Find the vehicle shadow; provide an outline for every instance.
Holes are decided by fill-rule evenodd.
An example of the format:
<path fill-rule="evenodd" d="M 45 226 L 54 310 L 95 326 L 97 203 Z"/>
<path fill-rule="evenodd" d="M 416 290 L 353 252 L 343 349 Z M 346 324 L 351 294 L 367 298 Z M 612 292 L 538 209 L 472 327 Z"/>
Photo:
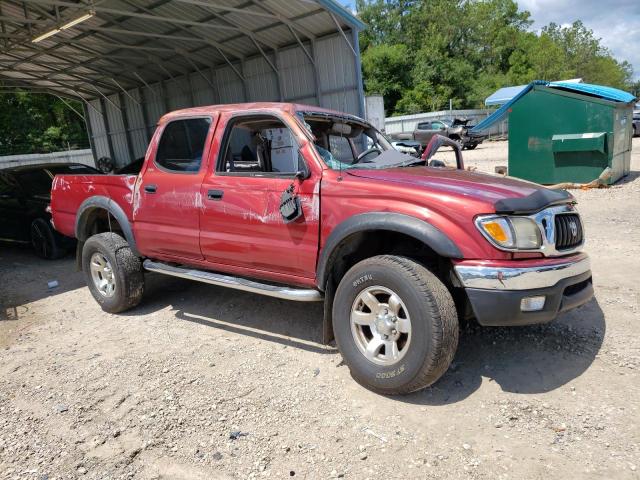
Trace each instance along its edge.
<path fill-rule="evenodd" d="M 464 400 L 478 390 L 483 381 L 496 382 L 503 392 L 530 394 L 549 392 L 561 387 L 579 376 L 592 364 L 602 345 L 606 328 L 604 315 L 596 299 L 577 309 L 563 314 L 550 324 L 519 327 L 483 327 L 471 322 L 466 328 L 462 329 L 457 353 L 451 366 L 445 375 L 430 388 L 404 397 L 394 397 L 404 402 L 423 405 L 442 405 L 455 403 Z"/>
<path fill-rule="evenodd" d="M 595 299 L 584 306 L 561 315 L 557 320 L 548 324 L 522 327 L 482 327 L 473 322 L 462 328 L 457 353 L 451 366 L 445 375 L 431 387 L 407 396 L 391 397 L 399 401 L 424 405 L 441 405 L 459 402 L 473 394 L 484 381 L 496 382 L 504 392 L 528 394 L 547 392 L 558 388 L 581 375 L 593 362 L 603 342 L 606 327 L 602 310 Z M 227 332 L 231 332 L 316 353 L 337 354 L 336 348 L 321 345 L 322 303 L 291 302 L 155 274 L 148 274 L 145 297 L 141 306 L 125 314 L 134 315 L 150 313 L 171 306 L 178 320 L 190 322 Z"/>
<path fill-rule="evenodd" d="M 151 313 L 170 305 L 178 320 L 190 322 L 228 332 L 236 333 L 316 353 L 336 353 L 336 349 L 321 344 L 323 307 L 321 302 L 293 302 L 196 282 L 189 280 L 150 273 L 145 276 L 145 292 L 142 304 L 130 312 L 126 312 L 120 315 L 137 315 Z"/>
<path fill-rule="evenodd" d="M 13 321 L 20 320 L 21 315 L 26 311 L 26 304 L 48 297 L 74 290 L 85 286 L 85 281 L 81 272 L 76 272 L 73 251 L 61 259 L 53 260 L 43 260 L 36 256 L 30 247 L 4 243 L 0 245 L 0 321 Z M 57 282 L 57 286 L 51 288 L 47 285 L 51 281 Z"/>

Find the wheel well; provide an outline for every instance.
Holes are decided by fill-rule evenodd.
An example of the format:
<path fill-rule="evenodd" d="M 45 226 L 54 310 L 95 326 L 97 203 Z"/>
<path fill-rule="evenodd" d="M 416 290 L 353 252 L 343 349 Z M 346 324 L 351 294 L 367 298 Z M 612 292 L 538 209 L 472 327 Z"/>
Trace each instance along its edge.
<path fill-rule="evenodd" d="M 384 230 L 369 230 L 352 234 L 343 240 L 331 255 L 329 262 L 329 270 L 333 283 L 337 286 L 345 273 L 355 264 L 367 258 L 383 254 L 403 256 L 410 258 L 422 264 L 430 270 L 446 284 L 451 284 L 449 277 L 451 266 L 450 260 L 437 254 L 434 250 L 423 242 L 409 235 L 399 232 Z"/>
<path fill-rule="evenodd" d="M 110 231 L 118 234 L 124 237 L 124 232 L 122 227 L 118 221 L 108 210 L 96 207 L 83 214 L 87 216 L 83 220 L 82 230 L 83 236 L 82 240 L 86 240 L 91 236 L 96 234 Z"/>
<path fill-rule="evenodd" d="M 328 273 L 325 287 L 325 309 L 323 321 L 323 343 L 328 344 L 333 338 L 332 313 L 333 298 L 337 287 L 345 273 L 355 264 L 367 258 L 382 254 L 395 255 L 407 257 L 423 265 L 440 279 L 453 296 L 460 318 L 467 318 L 469 309 L 468 302 L 464 290 L 454 285 L 455 280 L 450 259 L 439 254 L 422 241 L 410 235 L 399 232 L 379 229 L 356 232 L 343 239 L 331 254 L 328 261 Z"/>

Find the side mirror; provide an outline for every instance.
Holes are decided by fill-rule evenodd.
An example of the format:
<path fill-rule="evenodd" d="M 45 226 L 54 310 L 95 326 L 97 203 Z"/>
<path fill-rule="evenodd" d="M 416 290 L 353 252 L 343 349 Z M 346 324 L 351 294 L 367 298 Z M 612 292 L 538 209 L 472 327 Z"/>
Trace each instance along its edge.
<path fill-rule="evenodd" d="M 298 170 L 295 174 L 294 178 L 302 181 L 310 177 L 311 173 L 301 153 L 302 152 L 298 152 Z"/>
<path fill-rule="evenodd" d="M 302 181 L 310 177 L 310 173 L 308 169 L 305 168 L 304 170 L 300 170 L 295 173 L 295 178 L 299 180 L 300 181 Z"/>

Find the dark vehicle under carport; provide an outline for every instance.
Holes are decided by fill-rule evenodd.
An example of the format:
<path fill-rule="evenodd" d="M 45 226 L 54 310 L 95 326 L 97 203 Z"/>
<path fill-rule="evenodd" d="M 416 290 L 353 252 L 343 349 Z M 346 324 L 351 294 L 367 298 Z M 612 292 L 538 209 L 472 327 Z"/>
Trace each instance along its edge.
<path fill-rule="evenodd" d="M 51 215 L 47 210 L 51 196 L 51 187 L 54 176 L 61 174 L 101 174 L 97 169 L 81 164 L 41 164 L 13 167 L 0 170 L 0 235 L 0 241 L 27 244 L 31 244 L 36 254 L 42 258 L 49 259 L 59 258 L 75 245 L 75 240 L 64 236 L 55 231 L 50 223 Z"/>

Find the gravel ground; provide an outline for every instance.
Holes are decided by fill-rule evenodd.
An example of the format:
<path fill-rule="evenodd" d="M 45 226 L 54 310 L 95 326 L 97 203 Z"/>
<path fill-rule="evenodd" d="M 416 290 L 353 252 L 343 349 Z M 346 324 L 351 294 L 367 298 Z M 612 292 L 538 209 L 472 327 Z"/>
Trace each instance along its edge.
<path fill-rule="evenodd" d="M 71 257 L 53 262 L 40 262 L 27 251 L 2 245 L 0 252 L 0 479 L 125 478 L 156 479 L 299 478 L 381 478 L 546 479 L 551 478 L 634 479 L 640 476 L 639 348 L 640 320 L 640 183 L 640 139 L 634 139 L 633 173 L 614 188 L 575 192 L 588 234 L 587 250 L 592 256 L 596 299 L 548 325 L 516 328 L 482 328 L 472 325 L 462 331 L 458 354 L 446 375 L 431 388 L 406 397 L 380 397 L 356 385 L 334 348 L 320 346 L 321 305 L 296 304 L 166 277 L 149 275 L 143 305 L 124 315 L 104 314 L 92 299 Z M 466 163 L 488 171 L 506 163 L 506 143 L 487 143 L 465 154 Z M 58 280 L 59 286 L 49 290 L 47 281 Z"/>

